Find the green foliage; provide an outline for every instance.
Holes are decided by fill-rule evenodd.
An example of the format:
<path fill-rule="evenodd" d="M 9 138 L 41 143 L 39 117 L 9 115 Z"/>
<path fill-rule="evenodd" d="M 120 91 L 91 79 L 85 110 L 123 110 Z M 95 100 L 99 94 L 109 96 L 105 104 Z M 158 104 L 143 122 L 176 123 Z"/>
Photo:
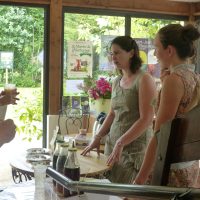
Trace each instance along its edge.
<path fill-rule="evenodd" d="M 124 17 L 111 16 L 91 15 L 79 14 L 75 14 L 67 13 L 69 14 L 65 14 L 65 31 L 64 36 L 68 41 L 71 40 L 77 41 L 75 40 L 88 41 L 86 40 L 92 41 L 95 47 L 95 52 L 99 54 L 101 49 L 101 35 L 124 35 L 125 23 Z"/>
<path fill-rule="evenodd" d="M 41 65 L 37 59 L 38 54 L 43 50 L 44 34 L 44 10 L 40 8 L 19 7 L 15 6 L 0 6 L 0 51 L 10 51 L 14 52 L 14 67 L 12 72 L 10 72 L 11 76 L 8 77 L 13 81 L 14 80 L 17 86 L 29 86 L 33 87 L 40 84 L 41 74 Z M 3 82 L 4 76 L 0 77 Z M 4 74 L 5 70 L 0 71 Z M 24 78 L 24 81 L 20 80 Z M 27 81 L 28 85 L 25 84 Z"/>
<path fill-rule="evenodd" d="M 32 139 L 36 137 L 39 140 L 42 136 L 42 103 L 43 99 L 42 94 L 42 90 L 40 88 L 39 92 L 38 90 L 35 90 L 33 93 L 34 98 L 27 98 L 23 99 L 19 97 L 21 102 L 22 99 L 24 101 L 20 103 L 22 105 L 17 107 L 19 108 L 15 111 L 19 114 L 19 124 L 17 127 L 17 132 L 24 135 L 23 140 L 32 141 Z"/>
<path fill-rule="evenodd" d="M 131 36 L 134 38 L 154 38 L 158 30 L 162 27 L 168 24 L 175 23 L 180 23 L 180 21 L 170 20 L 156 19 L 138 18 L 132 18 L 131 23 Z"/>
<path fill-rule="evenodd" d="M 42 67 L 37 58 L 38 54 L 43 50 L 44 38 L 44 8 L 38 8 L 10 6 L 0 5 L 0 51 L 14 51 L 14 70 L 9 72 L 11 74 L 9 81 L 15 81 L 17 86 L 23 86 L 34 87 L 40 85 L 41 71 Z M 65 52 L 67 51 L 67 41 L 72 40 L 88 40 L 93 42 L 94 62 L 94 71 L 98 69 L 99 63 L 99 54 L 101 50 L 101 35 L 124 35 L 125 29 L 125 17 L 112 16 L 66 13 L 65 15 L 64 38 L 65 40 L 64 44 Z M 152 38 L 160 27 L 173 21 L 169 20 L 152 19 L 138 18 L 132 18 L 131 28 L 132 36 L 137 38 L 146 37 Z M 1 70 L 1 74 L 0 78 L 1 82 L 5 82 L 5 70 Z M 63 72 L 65 77 L 67 77 L 67 73 L 65 69 Z M 64 61 L 66 66 L 66 55 Z"/>

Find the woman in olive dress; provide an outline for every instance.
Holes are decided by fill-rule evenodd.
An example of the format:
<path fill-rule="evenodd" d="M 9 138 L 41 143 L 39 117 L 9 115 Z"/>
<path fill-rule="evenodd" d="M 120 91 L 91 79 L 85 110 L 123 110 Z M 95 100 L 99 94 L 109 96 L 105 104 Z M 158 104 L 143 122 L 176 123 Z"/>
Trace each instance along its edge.
<path fill-rule="evenodd" d="M 144 155 L 148 139 L 151 135 L 152 131 L 152 123 L 154 115 L 154 111 L 152 103 L 156 95 L 156 88 L 155 83 L 152 77 L 141 69 L 142 63 L 141 59 L 139 55 L 139 50 L 135 40 L 128 36 L 119 36 L 114 39 L 111 44 L 111 53 L 112 59 L 116 68 L 120 73 L 113 82 L 112 87 L 111 109 L 99 131 L 89 146 L 88 146 L 83 150 L 82 155 L 86 155 L 90 151 L 95 148 L 99 150 L 101 138 L 106 135 L 105 154 L 109 156 L 107 164 L 113 167 L 111 169 L 106 175 L 111 182 L 120 183 L 131 183 L 132 179 L 134 179 L 140 168 Z"/>

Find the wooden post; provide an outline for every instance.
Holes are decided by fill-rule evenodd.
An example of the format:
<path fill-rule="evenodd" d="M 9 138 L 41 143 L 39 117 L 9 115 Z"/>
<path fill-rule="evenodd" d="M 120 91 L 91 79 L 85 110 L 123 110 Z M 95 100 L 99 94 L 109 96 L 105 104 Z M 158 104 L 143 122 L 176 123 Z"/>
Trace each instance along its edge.
<path fill-rule="evenodd" d="M 50 46 L 49 67 L 49 114 L 57 114 L 60 108 L 60 101 L 61 81 L 61 58 L 62 60 L 61 52 L 61 47 L 62 47 L 61 43 L 62 33 L 62 0 L 51 0 L 50 9 Z"/>

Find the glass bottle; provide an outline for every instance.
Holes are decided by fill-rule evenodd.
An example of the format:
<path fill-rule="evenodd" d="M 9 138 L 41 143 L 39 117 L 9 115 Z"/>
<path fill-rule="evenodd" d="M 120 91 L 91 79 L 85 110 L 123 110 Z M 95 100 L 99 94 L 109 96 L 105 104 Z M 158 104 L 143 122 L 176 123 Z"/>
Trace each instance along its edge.
<path fill-rule="evenodd" d="M 59 141 L 63 141 L 64 143 L 64 136 L 61 134 L 60 127 L 57 132 L 56 139 L 54 145 L 54 150 L 56 147 L 56 142 Z"/>
<path fill-rule="evenodd" d="M 65 163 L 64 168 L 64 175 L 72 180 L 77 181 L 79 181 L 80 177 L 80 167 L 77 156 L 77 148 L 74 147 L 74 141 L 72 147 L 71 146 L 68 150 L 68 156 Z M 78 194 L 76 192 L 72 192 L 69 190 L 65 188 L 64 189 L 64 197 L 66 197 L 74 195 Z"/>
<path fill-rule="evenodd" d="M 60 146 L 60 150 L 56 165 L 56 171 L 57 171 L 62 174 L 64 174 L 64 165 L 67 158 L 68 152 L 68 148 L 69 144 L 66 142 L 62 143 Z M 63 191 L 64 187 L 60 184 L 58 183 L 56 183 L 56 190 L 58 194 L 58 195 L 63 196 Z"/>
<path fill-rule="evenodd" d="M 59 140 L 57 141 L 56 142 L 56 147 L 53 154 L 53 169 L 57 170 L 56 169 L 56 165 L 58 157 L 60 150 L 60 145 L 65 142 L 63 140 Z M 56 185 L 56 181 L 54 179 L 53 181 L 53 185 L 55 186 Z"/>

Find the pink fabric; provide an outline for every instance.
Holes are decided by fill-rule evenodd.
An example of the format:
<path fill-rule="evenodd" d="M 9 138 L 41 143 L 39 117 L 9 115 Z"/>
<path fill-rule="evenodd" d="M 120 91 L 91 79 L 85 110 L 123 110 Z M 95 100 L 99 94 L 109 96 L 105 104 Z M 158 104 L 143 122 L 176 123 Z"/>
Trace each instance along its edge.
<path fill-rule="evenodd" d="M 179 187 L 199 187 L 199 184 L 197 182 L 199 174 L 199 161 L 193 161 L 190 166 L 180 169 L 171 169 L 170 171 L 168 183 L 168 186 Z"/>

